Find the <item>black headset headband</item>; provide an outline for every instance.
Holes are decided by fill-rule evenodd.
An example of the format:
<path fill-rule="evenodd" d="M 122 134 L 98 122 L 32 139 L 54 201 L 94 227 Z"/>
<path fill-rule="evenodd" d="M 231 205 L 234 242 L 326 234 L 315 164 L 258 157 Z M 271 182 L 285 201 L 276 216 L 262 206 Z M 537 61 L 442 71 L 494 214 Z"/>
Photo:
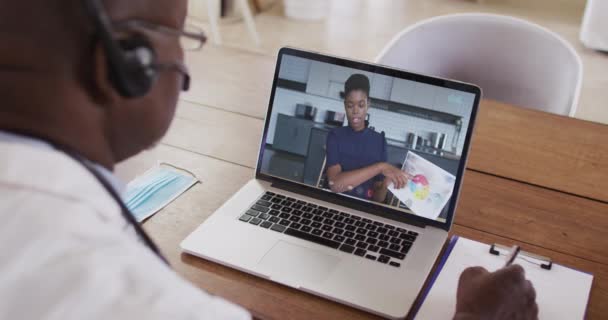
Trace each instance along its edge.
<path fill-rule="evenodd" d="M 142 48 L 149 51 L 153 57 L 153 49 L 148 45 L 143 45 L 140 37 L 137 48 L 123 48 L 119 42 L 115 40 L 112 33 L 113 31 L 110 20 L 100 0 L 84 0 L 84 4 L 88 15 L 92 20 L 97 34 L 103 45 L 106 54 L 111 80 L 118 92 L 123 96 L 129 98 L 144 96 L 150 89 L 155 77 L 155 72 L 141 61 L 137 55 L 137 49 Z M 133 42 L 132 39 L 127 39 L 126 42 Z"/>

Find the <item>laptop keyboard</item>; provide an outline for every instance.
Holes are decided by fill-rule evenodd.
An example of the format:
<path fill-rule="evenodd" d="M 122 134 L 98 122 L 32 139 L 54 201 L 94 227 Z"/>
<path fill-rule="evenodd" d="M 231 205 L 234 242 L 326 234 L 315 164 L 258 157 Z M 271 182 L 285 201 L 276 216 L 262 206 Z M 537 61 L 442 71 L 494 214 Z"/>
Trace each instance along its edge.
<path fill-rule="evenodd" d="M 326 246 L 367 259 L 399 268 L 417 237 L 418 233 L 332 209 L 271 192 L 267 192 L 238 219 L 244 222 Z"/>

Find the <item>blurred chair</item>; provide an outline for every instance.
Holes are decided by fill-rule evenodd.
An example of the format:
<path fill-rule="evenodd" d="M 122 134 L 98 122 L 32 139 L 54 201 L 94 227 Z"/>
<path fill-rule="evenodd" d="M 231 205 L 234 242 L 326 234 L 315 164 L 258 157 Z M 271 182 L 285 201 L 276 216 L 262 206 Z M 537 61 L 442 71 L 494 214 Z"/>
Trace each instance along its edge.
<path fill-rule="evenodd" d="M 213 36 L 213 39 L 216 44 L 220 45 L 222 44 L 222 40 L 219 29 L 219 20 L 221 4 L 220 3 L 221 0 L 207 0 L 207 10 L 210 26 L 211 32 Z M 260 45 L 260 37 L 257 31 L 253 18 L 251 10 L 246 0 L 235 0 L 236 5 L 241 12 L 249 33 L 256 45 Z"/>
<path fill-rule="evenodd" d="M 420 73 L 472 83 L 480 86 L 483 90 L 483 97 L 515 105 L 563 115 L 574 116 L 580 93 L 582 78 L 582 63 L 580 57 L 569 43 L 555 33 L 533 23 L 513 17 L 489 14 L 470 13 L 440 16 L 419 22 L 396 35 L 385 47 L 377 57 L 376 63 Z"/>

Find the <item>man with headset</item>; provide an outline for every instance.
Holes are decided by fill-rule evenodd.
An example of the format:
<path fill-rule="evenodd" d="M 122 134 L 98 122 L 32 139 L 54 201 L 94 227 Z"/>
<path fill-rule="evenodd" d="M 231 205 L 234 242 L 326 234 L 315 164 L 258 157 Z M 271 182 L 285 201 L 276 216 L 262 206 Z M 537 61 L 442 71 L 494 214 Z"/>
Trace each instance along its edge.
<path fill-rule="evenodd" d="M 179 39 L 185 37 L 200 44 L 204 41 L 204 35 L 182 31 L 187 1 L 165 0 L 61 0 L 0 0 L 0 319 L 246 319 L 250 315 L 240 307 L 200 291 L 172 271 L 156 247 L 135 221 L 118 196 L 124 187 L 110 172 L 116 163 L 154 145 L 167 131 L 174 113 L 180 89 L 187 89 L 189 80 Z M 455 319 L 534 319 L 537 313 L 534 292 L 521 267 L 513 266 L 494 273 L 478 268 L 468 269 L 461 277 Z"/>

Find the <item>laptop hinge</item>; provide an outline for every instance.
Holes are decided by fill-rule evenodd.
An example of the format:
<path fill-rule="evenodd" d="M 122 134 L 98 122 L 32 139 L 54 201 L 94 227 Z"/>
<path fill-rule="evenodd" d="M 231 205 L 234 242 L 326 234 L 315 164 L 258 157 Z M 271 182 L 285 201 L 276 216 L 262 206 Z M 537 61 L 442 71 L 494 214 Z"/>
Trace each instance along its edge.
<path fill-rule="evenodd" d="M 287 183 L 279 181 L 275 181 L 270 184 L 274 188 L 280 189 L 324 201 L 356 210 L 379 216 L 392 220 L 416 226 L 422 228 L 426 228 L 427 224 L 423 222 L 408 217 L 412 215 L 404 215 L 403 212 L 393 209 L 389 209 L 370 203 L 356 201 L 334 193 L 320 191 L 317 189 L 312 187 L 299 185 L 295 183 Z"/>

